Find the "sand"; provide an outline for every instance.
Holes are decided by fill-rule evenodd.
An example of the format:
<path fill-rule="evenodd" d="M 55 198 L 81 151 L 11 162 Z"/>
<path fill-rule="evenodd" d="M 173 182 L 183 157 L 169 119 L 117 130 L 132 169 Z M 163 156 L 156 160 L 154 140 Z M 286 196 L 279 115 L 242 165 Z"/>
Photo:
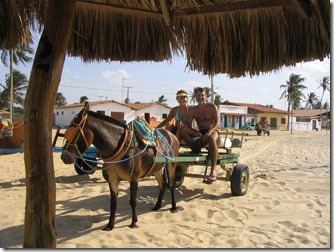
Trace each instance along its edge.
<path fill-rule="evenodd" d="M 241 154 L 238 162 L 248 165 L 250 172 L 250 184 L 246 195 L 237 197 L 231 195 L 230 182 L 224 181 L 217 181 L 211 185 L 202 183 L 202 179 L 186 177 L 183 185 L 176 190 L 178 212 L 170 213 L 170 193 L 166 192 L 162 209 L 158 211 L 151 211 L 158 194 L 157 182 L 151 177 L 140 181 L 139 186 L 137 206 L 138 216 L 138 228 L 132 230 L 128 226 L 131 221 L 131 212 L 129 204 L 129 187 L 127 182 L 121 182 L 115 228 L 109 232 L 100 230 L 107 224 L 109 216 L 109 189 L 99 170 L 92 175 L 78 176 L 71 165 L 64 165 L 60 158 L 60 153 L 54 153 L 54 158 L 57 194 L 56 213 L 56 224 L 58 236 L 57 248 L 330 248 L 330 131 L 304 132 L 272 131 L 271 136 L 258 136 L 252 131 L 241 149 L 232 150 Z M 0 248 L 22 248 L 23 238 L 25 198 L 25 179 L 24 154 L 19 153 L 0 156 L 0 200 Z M 201 174 L 203 166 L 194 166 L 191 168 Z"/>

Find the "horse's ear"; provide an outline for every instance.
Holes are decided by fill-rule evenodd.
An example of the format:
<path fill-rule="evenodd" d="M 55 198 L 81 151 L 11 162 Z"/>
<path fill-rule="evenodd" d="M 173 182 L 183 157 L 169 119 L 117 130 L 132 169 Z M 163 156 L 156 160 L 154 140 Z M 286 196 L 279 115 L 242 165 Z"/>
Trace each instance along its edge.
<path fill-rule="evenodd" d="M 85 102 L 84 108 L 84 112 L 87 113 L 89 110 L 89 102 Z"/>

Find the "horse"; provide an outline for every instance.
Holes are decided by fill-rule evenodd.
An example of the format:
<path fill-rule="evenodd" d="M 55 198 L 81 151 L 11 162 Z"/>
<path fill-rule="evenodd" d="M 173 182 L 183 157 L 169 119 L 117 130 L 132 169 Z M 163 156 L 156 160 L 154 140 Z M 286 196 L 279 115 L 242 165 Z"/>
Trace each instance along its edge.
<path fill-rule="evenodd" d="M 159 141 L 166 141 L 169 148 L 167 152 L 170 158 L 174 153 L 174 157 L 178 156 L 179 142 L 175 135 L 163 128 L 157 130 L 163 136 L 160 138 L 156 137 L 156 146 L 149 146 L 138 141 L 136 134 L 126 124 L 111 117 L 99 114 L 89 110 L 89 105 L 86 101 L 84 108 L 73 118 L 69 127 L 64 134 L 65 140 L 62 150 L 61 159 L 66 165 L 74 162 L 75 158 L 82 157 L 82 153 L 89 148 L 92 144 L 99 150 L 100 156 L 104 162 L 101 168 L 104 179 L 109 183 L 110 195 L 110 216 L 108 224 L 102 230 L 109 231 L 114 228 L 117 203 L 118 187 L 121 180 L 125 180 L 129 182 L 130 188 L 130 204 L 132 212 L 132 221 L 129 227 L 134 229 L 138 220 L 136 211 L 136 207 L 138 184 L 138 179 L 154 175 L 159 185 L 159 194 L 155 205 L 151 210 L 160 210 L 166 185 L 164 183 L 162 168 L 167 163 L 157 163 L 153 162 L 153 156 L 162 156 Z M 171 213 L 177 210 L 174 193 L 175 183 L 175 171 L 177 162 L 168 162 L 166 172 L 169 178 L 169 186 L 171 194 Z"/>
<path fill-rule="evenodd" d="M 24 138 L 24 122 L 16 122 L 10 127 L 5 126 L 3 123 L 0 123 L 0 149 L 14 149 L 23 148 Z M 0 156 L 1 154 L 5 154 L 7 153 L 2 153 L 0 150 Z"/>

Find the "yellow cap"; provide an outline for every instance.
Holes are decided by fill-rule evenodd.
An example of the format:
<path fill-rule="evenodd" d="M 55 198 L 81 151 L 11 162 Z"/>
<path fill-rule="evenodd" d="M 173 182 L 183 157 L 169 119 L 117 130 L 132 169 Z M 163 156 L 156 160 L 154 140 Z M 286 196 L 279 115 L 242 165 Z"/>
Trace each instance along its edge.
<path fill-rule="evenodd" d="M 188 94 L 186 93 L 181 92 L 183 93 L 179 93 L 178 92 L 177 97 L 185 96 L 188 96 Z"/>

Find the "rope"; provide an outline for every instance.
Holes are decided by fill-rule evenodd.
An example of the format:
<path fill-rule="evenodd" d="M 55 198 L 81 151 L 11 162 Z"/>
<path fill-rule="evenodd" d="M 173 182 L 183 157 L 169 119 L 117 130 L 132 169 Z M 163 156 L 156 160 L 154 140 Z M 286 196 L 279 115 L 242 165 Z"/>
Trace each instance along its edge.
<path fill-rule="evenodd" d="M 64 149 L 64 151 L 76 159 L 79 158 L 86 162 L 90 167 L 93 171 L 106 169 L 107 167 L 97 167 L 90 166 L 87 162 L 94 163 L 98 165 L 111 164 L 115 164 L 128 161 L 140 155 L 144 152 L 145 152 L 148 147 L 150 144 L 150 142 L 152 142 L 158 152 L 167 159 L 169 160 L 173 160 L 175 159 L 175 155 L 172 149 L 172 148 L 165 138 L 158 129 L 153 129 L 152 133 L 150 135 L 146 145 L 145 146 L 141 151 L 137 153 L 133 156 L 127 158 L 114 161 L 104 162 L 102 162 L 98 160 L 93 160 L 75 155 L 74 153 L 67 151 L 69 150 Z M 156 131 L 157 132 L 157 136 L 162 140 L 163 144 L 163 145 L 167 151 L 166 156 L 163 152 L 163 150 L 160 150 L 157 146 L 156 141 L 154 141 L 155 135 L 156 134 L 152 134 Z M 172 156 L 171 158 L 168 154 L 168 150 L 170 150 Z M 87 172 L 83 170 L 76 164 L 77 167 L 84 172 Z"/>

